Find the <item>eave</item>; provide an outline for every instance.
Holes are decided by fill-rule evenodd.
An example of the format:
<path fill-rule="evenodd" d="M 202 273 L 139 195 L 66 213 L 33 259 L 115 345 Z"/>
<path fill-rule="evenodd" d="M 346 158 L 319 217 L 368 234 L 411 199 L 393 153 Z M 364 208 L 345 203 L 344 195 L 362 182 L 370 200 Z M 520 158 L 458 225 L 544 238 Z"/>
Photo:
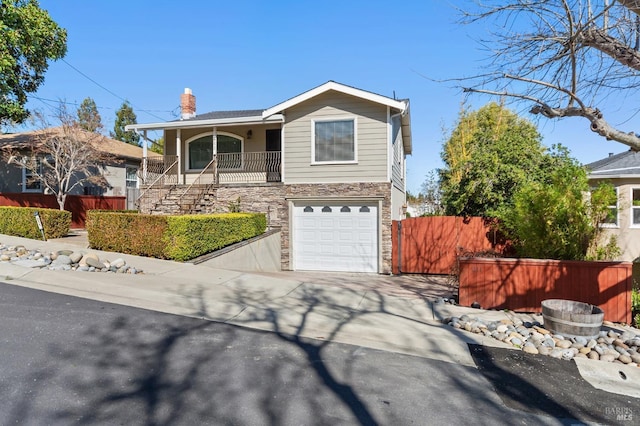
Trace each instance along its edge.
<path fill-rule="evenodd" d="M 203 127 L 218 127 L 244 125 L 254 125 L 276 123 L 280 123 L 284 122 L 284 116 L 281 114 L 276 114 L 266 118 L 259 116 L 218 119 L 198 120 L 184 120 L 158 123 L 138 124 L 133 124 L 125 126 L 125 131 L 155 130 L 196 128 Z"/>

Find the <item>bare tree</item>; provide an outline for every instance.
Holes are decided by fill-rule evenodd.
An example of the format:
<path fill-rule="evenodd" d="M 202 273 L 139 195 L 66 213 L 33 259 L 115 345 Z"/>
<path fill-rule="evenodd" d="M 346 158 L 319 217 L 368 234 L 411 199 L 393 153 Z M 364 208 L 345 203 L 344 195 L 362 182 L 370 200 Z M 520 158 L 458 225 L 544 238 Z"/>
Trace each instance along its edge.
<path fill-rule="evenodd" d="M 623 99 L 633 97 L 640 86 L 640 0 L 477 0 L 475 10 L 465 10 L 463 23 L 480 23 L 496 25 L 488 38 L 481 41 L 491 53 L 489 71 L 481 76 L 458 80 L 463 82 L 465 92 L 473 92 L 513 98 L 533 104 L 530 112 L 548 118 L 581 117 L 588 120 L 591 130 L 609 140 L 614 140 L 640 151 L 640 135 L 633 131 L 625 131 L 608 122 L 601 109 L 610 98 Z"/>
<path fill-rule="evenodd" d="M 42 115 L 37 119 L 42 125 L 42 129 L 35 132 L 29 138 L 19 145 L 8 146 L 3 149 L 2 156 L 5 161 L 10 164 L 15 164 L 28 170 L 30 176 L 28 185 L 38 181 L 46 191 L 55 194 L 60 210 L 64 210 L 67 195 L 77 188 L 81 188 L 88 183 L 103 187 L 109 186 L 103 174 L 106 165 L 116 163 L 117 159 L 113 155 L 98 149 L 104 136 L 82 129 L 61 104 L 57 116 L 60 125 L 56 127 L 50 127 Z"/>

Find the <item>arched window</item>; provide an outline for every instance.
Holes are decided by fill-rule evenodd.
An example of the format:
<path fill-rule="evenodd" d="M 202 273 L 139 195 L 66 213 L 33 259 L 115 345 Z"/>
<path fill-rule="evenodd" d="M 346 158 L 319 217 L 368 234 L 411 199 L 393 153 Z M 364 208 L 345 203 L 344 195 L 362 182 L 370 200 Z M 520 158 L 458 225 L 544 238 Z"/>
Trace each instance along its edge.
<path fill-rule="evenodd" d="M 213 155 L 213 135 L 210 131 L 209 133 L 199 135 L 187 140 L 186 158 L 187 170 L 200 170 L 206 167 L 211 160 Z M 241 154 L 243 151 L 243 138 L 234 134 L 219 132 L 217 134 L 217 150 L 218 154 Z"/>

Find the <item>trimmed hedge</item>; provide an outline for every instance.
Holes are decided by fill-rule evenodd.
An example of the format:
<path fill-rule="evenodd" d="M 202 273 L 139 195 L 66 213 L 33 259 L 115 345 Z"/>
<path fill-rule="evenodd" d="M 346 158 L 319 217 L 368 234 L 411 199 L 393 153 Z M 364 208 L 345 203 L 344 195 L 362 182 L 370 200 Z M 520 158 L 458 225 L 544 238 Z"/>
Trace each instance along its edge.
<path fill-rule="evenodd" d="M 64 237 L 69 233 L 72 217 L 71 212 L 62 210 L 54 209 L 5 206 L 7 207 L 0 207 L 0 233 L 10 235 L 33 239 L 41 239 L 42 237 L 33 213 L 38 211 L 42 222 L 47 239 Z"/>
<path fill-rule="evenodd" d="M 165 258 L 165 245 L 163 237 L 167 229 L 167 223 L 166 216 L 142 215 L 135 212 L 124 212 L 97 210 L 89 210 L 87 214 L 86 225 L 90 247 L 100 250 L 117 252 L 150 257 Z"/>
<path fill-rule="evenodd" d="M 227 214 L 201 215 L 168 216 L 167 249 L 166 253 L 168 258 L 180 261 L 189 260 L 237 242 L 245 240 L 264 233 L 266 229 L 266 218 L 264 214 L 244 213 L 231 213 Z"/>
<path fill-rule="evenodd" d="M 264 214 L 244 213 L 172 216 L 144 215 L 133 213 L 115 213 L 111 211 L 102 211 L 92 210 L 87 213 L 87 228 L 90 246 L 96 249 L 181 261 L 189 260 L 237 242 L 245 240 L 264 233 L 266 229 L 266 218 Z"/>

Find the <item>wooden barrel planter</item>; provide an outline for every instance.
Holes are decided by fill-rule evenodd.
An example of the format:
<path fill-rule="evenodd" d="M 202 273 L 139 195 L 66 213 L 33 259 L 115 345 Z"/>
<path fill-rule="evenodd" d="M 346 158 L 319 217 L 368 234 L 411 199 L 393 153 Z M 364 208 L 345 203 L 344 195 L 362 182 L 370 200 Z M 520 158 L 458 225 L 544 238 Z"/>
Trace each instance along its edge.
<path fill-rule="evenodd" d="M 590 304 L 568 300 L 556 299 L 550 299 L 542 301 L 542 313 L 544 320 L 544 327 L 548 330 L 555 334 L 559 334 L 566 337 L 585 337 L 594 338 L 598 336 L 602 325 L 604 315 L 604 311 L 598 307 Z"/>

